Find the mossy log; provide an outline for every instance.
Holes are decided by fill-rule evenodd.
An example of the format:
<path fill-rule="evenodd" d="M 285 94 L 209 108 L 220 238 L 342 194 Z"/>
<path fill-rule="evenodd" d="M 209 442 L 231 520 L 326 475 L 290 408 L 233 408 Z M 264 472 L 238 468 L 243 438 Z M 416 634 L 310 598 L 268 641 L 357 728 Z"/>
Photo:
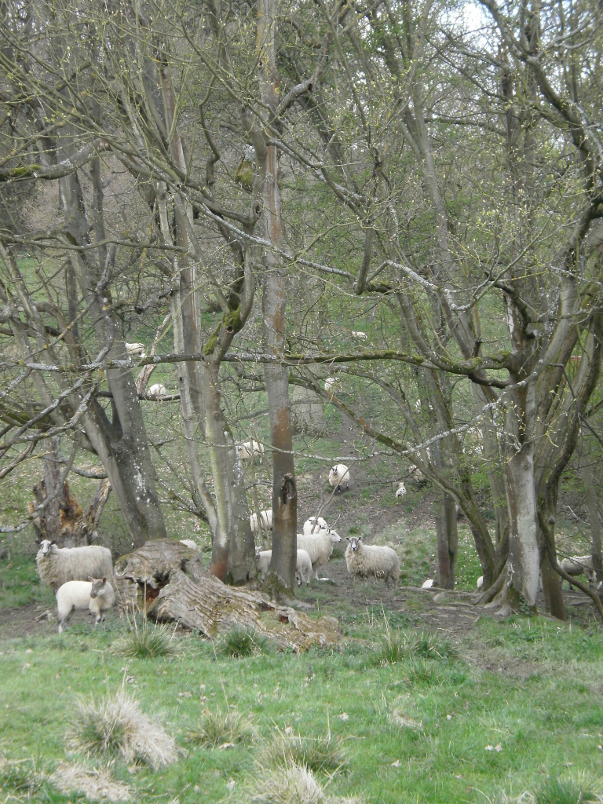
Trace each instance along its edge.
<path fill-rule="evenodd" d="M 148 615 L 157 621 L 166 622 L 174 621 L 211 639 L 236 627 L 254 628 L 282 649 L 304 650 L 313 645 L 331 646 L 340 640 L 338 620 L 331 617 L 311 618 L 291 608 L 272 601 L 262 592 L 227 586 L 204 570 L 195 551 L 178 542 L 167 540 L 156 540 L 119 559 L 115 566 L 116 587 L 124 605 L 133 604 L 143 595 L 144 606 Z"/>

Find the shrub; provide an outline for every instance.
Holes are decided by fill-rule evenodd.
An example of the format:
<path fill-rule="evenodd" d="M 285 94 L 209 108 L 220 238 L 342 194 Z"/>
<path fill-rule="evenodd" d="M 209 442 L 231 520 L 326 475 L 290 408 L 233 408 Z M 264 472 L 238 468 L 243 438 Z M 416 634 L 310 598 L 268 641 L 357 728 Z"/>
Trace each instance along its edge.
<path fill-rule="evenodd" d="M 174 738 L 167 734 L 161 726 L 139 710 L 138 703 L 121 690 L 115 697 L 107 697 L 96 703 L 93 699 L 88 701 L 80 700 L 67 735 L 67 744 L 71 749 L 82 752 L 89 756 L 104 756 L 115 757 L 120 756 L 127 762 L 138 760 L 147 763 L 155 770 L 177 760 L 177 750 Z"/>

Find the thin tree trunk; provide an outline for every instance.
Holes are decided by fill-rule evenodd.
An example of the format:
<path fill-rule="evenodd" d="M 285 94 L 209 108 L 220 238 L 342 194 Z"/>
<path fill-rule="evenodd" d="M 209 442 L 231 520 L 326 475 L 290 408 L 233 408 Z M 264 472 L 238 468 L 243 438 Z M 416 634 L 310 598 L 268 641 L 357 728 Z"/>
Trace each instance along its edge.
<path fill-rule="evenodd" d="M 582 466 L 581 472 L 585 490 L 586 503 L 588 508 L 592 542 L 591 551 L 593 562 L 593 566 L 597 574 L 597 581 L 603 580 L 603 576 L 601 563 L 602 559 L 601 552 L 601 526 L 599 512 L 592 467 L 589 463 L 584 462 Z M 587 462 L 587 456 L 584 456 Z"/>

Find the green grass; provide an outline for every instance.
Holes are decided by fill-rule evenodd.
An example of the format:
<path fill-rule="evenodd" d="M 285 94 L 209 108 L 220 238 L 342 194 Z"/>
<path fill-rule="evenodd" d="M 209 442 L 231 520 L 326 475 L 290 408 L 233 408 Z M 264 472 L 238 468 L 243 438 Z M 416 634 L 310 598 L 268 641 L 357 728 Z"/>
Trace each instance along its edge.
<path fill-rule="evenodd" d="M 369 803 L 485 801 L 482 793 L 494 801 L 500 791 L 530 791 L 544 803 L 569 801 L 549 797 L 553 785 L 545 779 L 593 780 L 592 790 L 601 779 L 603 706 L 603 645 L 599 631 L 520 617 L 503 624 L 484 619 L 450 651 L 444 638 L 428 636 L 423 627 L 412 628 L 409 615 L 385 611 L 391 632 L 399 634 L 405 649 L 395 662 L 375 662 L 373 645 L 385 632 L 382 612 L 358 612 L 345 618 L 349 645 L 340 649 L 317 649 L 301 655 L 278 652 L 234 659 L 217 654 L 199 637 L 177 638 L 180 648 L 174 654 L 149 660 L 116 656 L 113 647 L 123 634 L 124 624 L 115 620 L 103 631 L 86 626 L 58 635 L 29 637 L 3 642 L 0 658 L 0 752 L 13 762 L 34 758 L 44 768 L 68 757 L 67 739 L 78 699 L 113 699 L 122 688 L 135 697 L 144 713 L 161 724 L 188 751 L 162 770 L 123 762 L 116 746 L 115 777 L 141 791 L 155 789 L 155 795 L 187 803 L 223 801 L 234 784 L 235 793 L 249 783 L 259 762 L 266 768 L 275 756 L 291 753 L 292 761 L 315 767 L 321 785 L 344 756 L 344 766 L 327 785 L 329 796 L 361 796 Z M 208 728 L 208 713 L 235 713 L 252 720 L 257 739 L 232 739 L 214 723 L 215 740 L 190 739 L 190 735 Z M 327 763 L 326 758 L 333 749 L 343 754 Z M 277 734 L 283 735 L 284 749 L 275 746 Z M 25 775 L 11 770 L 19 784 Z"/>

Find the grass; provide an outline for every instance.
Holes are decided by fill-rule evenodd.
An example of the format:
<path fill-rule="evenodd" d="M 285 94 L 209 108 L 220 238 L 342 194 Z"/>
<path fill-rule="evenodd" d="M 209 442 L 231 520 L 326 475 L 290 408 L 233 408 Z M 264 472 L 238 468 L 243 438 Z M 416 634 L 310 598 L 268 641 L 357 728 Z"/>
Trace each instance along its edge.
<path fill-rule="evenodd" d="M 175 651 L 176 645 L 174 638 L 175 629 L 165 625 L 157 625 L 150 623 L 145 616 L 141 621 L 135 617 L 129 622 L 129 632 L 114 643 L 113 650 L 117 656 L 146 659 L 169 656 Z"/>
<path fill-rule="evenodd" d="M 227 709 L 224 713 L 218 708 L 214 711 L 205 713 L 196 728 L 189 730 L 187 737 L 189 742 L 205 747 L 219 748 L 231 747 L 238 743 L 249 743 L 256 735 L 256 731 L 253 726 L 251 718 L 242 715 L 235 710 Z"/>
<path fill-rule="evenodd" d="M 274 732 L 272 738 L 264 742 L 258 754 L 257 761 L 260 767 L 288 766 L 294 764 L 308 769 L 314 773 L 324 773 L 331 775 L 341 770 L 347 762 L 341 739 L 335 739 L 330 731 L 323 737 L 305 736 L 294 733 L 292 728 L 282 732 L 278 727 Z"/>
<path fill-rule="evenodd" d="M 216 643 L 216 653 L 231 658 L 241 658 L 258 655 L 262 653 L 269 653 L 271 649 L 268 639 L 258 631 L 254 629 L 235 626 L 220 636 Z"/>

